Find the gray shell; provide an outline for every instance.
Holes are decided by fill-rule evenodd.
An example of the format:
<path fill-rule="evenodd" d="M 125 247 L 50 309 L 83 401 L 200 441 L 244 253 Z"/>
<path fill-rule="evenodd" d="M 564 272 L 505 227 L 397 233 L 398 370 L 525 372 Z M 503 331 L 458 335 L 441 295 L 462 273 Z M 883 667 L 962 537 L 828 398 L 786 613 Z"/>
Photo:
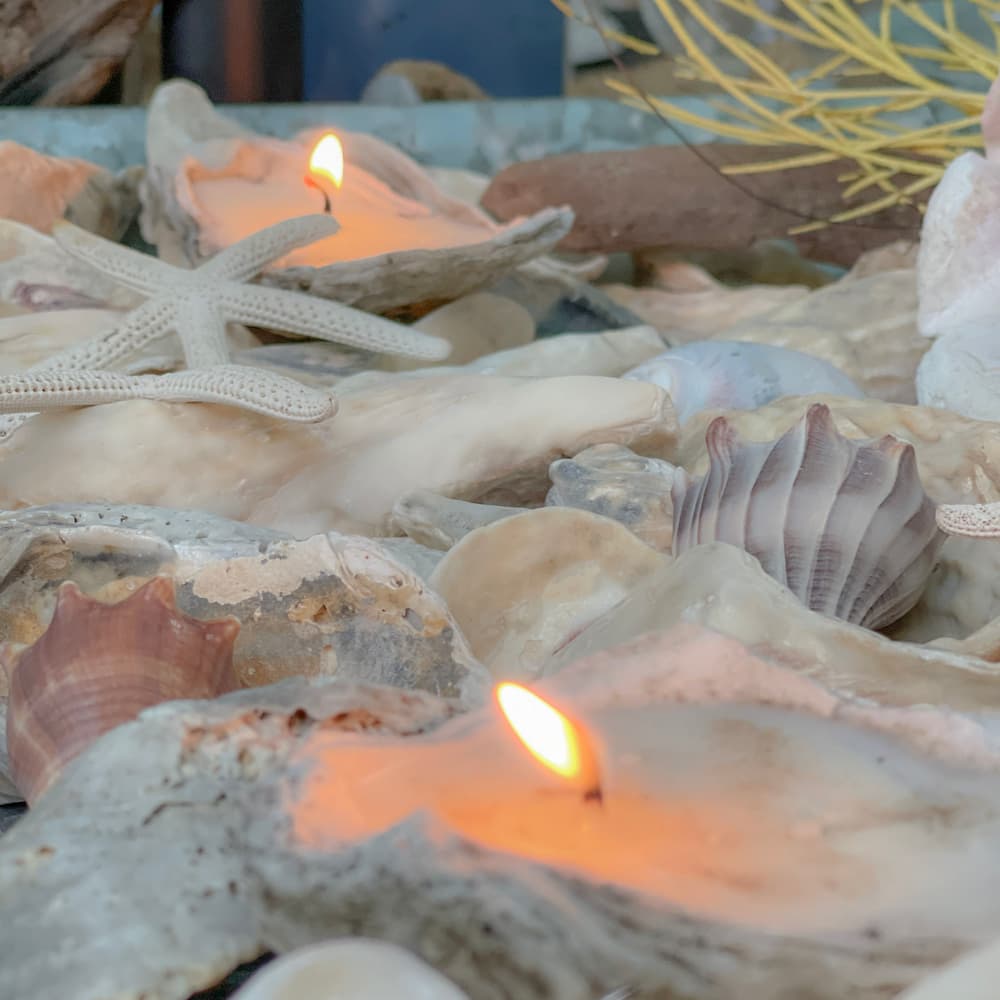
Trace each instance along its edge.
<path fill-rule="evenodd" d="M 889 435 L 877 440 L 850 440 L 838 434 L 827 406 L 816 404 L 785 434 L 771 443 L 741 442 L 725 416 L 714 419 L 705 433 L 710 465 L 707 475 L 695 481 L 678 469 L 673 487 L 675 555 L 704 542 L 722 541 L 742 548 L 759 560 L 765 571 L 790 589 L 812 610 L 872 629 L 886 627 L 915 605 L 934 565 L 944 537 L 935 525 L 935 505 L 921 487 L 913 447 Z"/>

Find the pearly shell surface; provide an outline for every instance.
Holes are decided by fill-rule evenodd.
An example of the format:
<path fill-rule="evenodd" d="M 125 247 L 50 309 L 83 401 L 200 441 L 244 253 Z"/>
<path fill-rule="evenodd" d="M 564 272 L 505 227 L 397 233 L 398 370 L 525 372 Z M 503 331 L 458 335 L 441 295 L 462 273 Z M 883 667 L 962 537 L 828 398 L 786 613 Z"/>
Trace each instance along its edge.
<path fill-rule="evenodd" d="M 920 359 L 929 346 L 917 327 L 917 278 L 912 267 L 874 272 L 863 277 L 848 276 L 756 318 L 741 322 L 718 334 L 719 339 L 761 343 L 793 349 L 823 359 L 848 376 L 870 397 L 905 403 L 914 402 L 913 377 Z"/>
<path fill-rule="evenodd" d="M 233 667 L 233 647 L 240 625 L 233 619 L 201 621 L 177 610 L 172 580 L 156 576 L 120 603 L 108 604 L 86 597 L 73 582 L 61 585 L 51 623 L 36 642 L 16 654 L 4 649 L 0 662 L 8 677 L 7 746 L 13 780 L 30 805 L 42 795 L 69 762 L 103 734 L 138 715 L 143 709 L 170 700 L 211 698 L 238 687 Z"/>
<path fill-rule="evenodd" d="M 675 555 L 703 543 L 718 540 L 741 547 L 757 558 L 767 573 L 787 586 L 810 608 L 875 630 L 898 620 L 918 602 L 945 538 L 935 524 L 935 507 L 920 482 L 913 447 L 889 435 L 875 441 L 849 440 L 837 432 L 828 406 L 815 403 L 797 424 L 774 442 L 741 442 L 725 416 L 714 419 L 706 432 L 710 471 L 696 481 L 679 471 L 673 485 Z"/>
<path fill-rule="evenodd" d="M 443 597 L 475 654 L 490 669 L 496 679 L 532 679 L 538 675 L 545 660 L 591 622 L 624 598 L 635 584 L 659 568 L 666 557 L 647 546 L 616 521 L 574 508 L 550 507 L 527 511 L 493 522 L 467 534 L 442 558 L 429 583 Z"/>
<path fill-rule="evenodd" d="M 447 979 L 409 951 L 387 942 L 349 937 L 300 948 L 271 962 L 234 995 L 233 1000 L 468 1000 L 467 995 Z"/>
<path fill-rule="evenodd" d="M 766 344 L 717 340 L 695 341 L 672 349 L 625 373 L 625 378 L 652 382 L 665 389 L 670 395 L 679 423 L 683 424 L 701 411 L 713 409 L 754 409 L 780 397 L 821 393 L 863 399 L 864 393 L 851 379 L 823 360 L 800 352 Z"/>
<path fill-rule="evenodd" d="M 0 483 L 0 508 L 74 501 L 147 504 L 178 509 L 198 509 L 306 537 L 332 530 L 351 534 L 384 535 L 394 502 L 415 489 L 503 505 L 541 504 L 549 487 L 547 471 L 552 461 L 601 442 L 618 442 L 637 450 L 656 449 L 674 438 L 676 425 L 664 391 L 648 383 L 599 377 L 517 378 L 468 374 L 382 375 L 376 384 L 340 382 L 338 418 L 317 424 L 296 424 L 220 406 L 135 401 L 37 415 L 0 447 L 5 476 Z"/>

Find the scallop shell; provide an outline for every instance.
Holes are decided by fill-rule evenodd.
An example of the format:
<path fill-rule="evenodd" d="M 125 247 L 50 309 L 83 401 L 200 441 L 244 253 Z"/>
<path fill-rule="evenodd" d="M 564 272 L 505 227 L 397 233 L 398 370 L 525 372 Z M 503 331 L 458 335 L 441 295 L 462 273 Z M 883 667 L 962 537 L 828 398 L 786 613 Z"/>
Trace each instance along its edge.
<path fill-rule="evenodd" d="M 65 765 L 107 731 L 136 717 L 143 709 L 169 700 L 211 698 L 238 687 L 233 670 L 233 646 L 240 627 L 235 619 L 201 621 L 177 611 L 172 580 L 164 576 L 155 577 L 122 602 L 111 605 L 86 597 L 74 583 L 63 583 L 50 626 L 34 644 L 11 656 L 9 647 L 0 656 L 10 687 L 7 722 L 7 744 L 13 781 L 30 804 L 43 794 Z"/>
<path fill-rule="evenodd" d="M 574 220 L 569 208 L 548 208 L 510 224 L 498 225 L 476 205 L 469 205 L 445 194 L 421 166 L 397 149 L 373 136 L 338 130 L 348 162 L 362 168 L 403 197 L 468 231 L 465 245 L 402 249 L 316 266 L 310 263 L 270 269 L 260 279 L 266 284 L 307 292 L 369 311 L 411 317 L 471 291 L 487 287 L 504 275 L 528 265 L 534 277 L 547 283 L 591 275 L 604 268 L 601 260 L 570 266 L 543 257 L 567 234 Z M 313 129 L 290 142 L 256 134 L 217 113 L 204 91 L 188 81 L 169 81 L 159 87 L 150 104 L 147 122 L 147 176 L 142 192 L 144 236 L 157 247 L 160 257 L 198 263 L 219 250 L 208 235 L 208 205 L 197 196 L 196 181 L 208 178 L 234 177 L 258 179 L 291 153 L 304 159 L 322 131 Z"/>
<path fill-rule="evenodd" d="M 774 442 L 741 442 L 726 417 L 718 417 L 706 430 L 709 472 L 695 481 L 678 469 L 673 486 L 675 555 L 704 542 L 722 541 L 742 548 L 758 559 L 766 573 L 789 587 L 810 609 L 872 629 L 888 626 L 916 605 L 945 538 L 935 525 L 935 505 L 926 494 L 918 475 L 913 447 L 888 434 L 877 440 L 854 441 L 838 434 L 827 406 L 815 403 L 796 425 Z"/>
<path fill-rule="evenodd" d="M 783 396 L 822 394 L 861 398 L 866 395 L 849 377 L 824 360 L 802 352 L 760 343 L 716 340 L 694 341 L 672 349 L 643 363 L 625 374 L 625 378 L 653 382 L 668 391 L 681 425 L 701 411 L 712 409 L 755 409 Z"/>

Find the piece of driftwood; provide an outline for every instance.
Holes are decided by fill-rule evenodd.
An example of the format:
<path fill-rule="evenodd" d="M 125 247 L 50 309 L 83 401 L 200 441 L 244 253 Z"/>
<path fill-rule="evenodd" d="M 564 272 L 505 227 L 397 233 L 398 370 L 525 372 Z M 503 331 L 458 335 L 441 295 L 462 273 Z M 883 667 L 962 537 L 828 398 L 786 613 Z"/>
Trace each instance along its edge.
<path fill-rule="evenodd" d="M 156 4 L 156 0 L 87 0 L 81 3 L 62 0 L 11 0 L 0 4 L 0 105 L 41 105 L 50 106 L 86 103 L 98 93 L 128 54 L 134 41 Z"/>
<path fill-rule="evenodd" d="M 570 205 L 575 215 L 574 227 L 560 245 L 563 250 L 600 253 L 658 247 L 706 250 L 731 250 L 748 247 L 761 238 L 784 236 L 789 230 L 814 218 L 824 219 L 861 201 L 843 201 L 841 176 L 849 169 L 847 161 L 737 177 L 738 184 L 759 196 L 751 198 L 705 161 L 718 166 L 772 161 L 803 152 L 797 148 L 768 148 L 716 143 L 699 147 L 704 159 L 685 146 L 651 147 L 634 150 L 574 153 L 515 164 L 498 173 L 482 198 L 482 206 L 503 221 L 556 205 Z M 855 224 L 838 224 L 794 237 L 802 255 L 850 266 L 862 251 L 919 232 L 920 216 L 915 208 L 905 206 L 878 213 Z"/>

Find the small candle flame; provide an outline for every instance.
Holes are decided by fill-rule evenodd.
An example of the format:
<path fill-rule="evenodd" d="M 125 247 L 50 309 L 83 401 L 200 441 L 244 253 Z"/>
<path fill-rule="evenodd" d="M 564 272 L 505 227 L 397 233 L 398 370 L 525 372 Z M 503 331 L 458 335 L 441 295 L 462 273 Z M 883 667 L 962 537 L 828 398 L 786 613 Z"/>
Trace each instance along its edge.
<path fill-rule="evenodd" d="M 535 693 L 517 683 L 505 682 L 497 686 L 496 693 L 497 701 L 506 720 L 531 754 L 552 771 L 581 785 L 586 799 L 601 799 L 600 779 L 595 754 L 582 728 Z"/>
<path fill-rule="evenodd" d="M 342 144 L 338 137 L 332 133 L 328 133 L 321 138 L 316 145 L 310 157 L 309 168 L 312 173 L 327 177 L 338 190 L 342 186 L 344 171 L 344 157 Z"/>

